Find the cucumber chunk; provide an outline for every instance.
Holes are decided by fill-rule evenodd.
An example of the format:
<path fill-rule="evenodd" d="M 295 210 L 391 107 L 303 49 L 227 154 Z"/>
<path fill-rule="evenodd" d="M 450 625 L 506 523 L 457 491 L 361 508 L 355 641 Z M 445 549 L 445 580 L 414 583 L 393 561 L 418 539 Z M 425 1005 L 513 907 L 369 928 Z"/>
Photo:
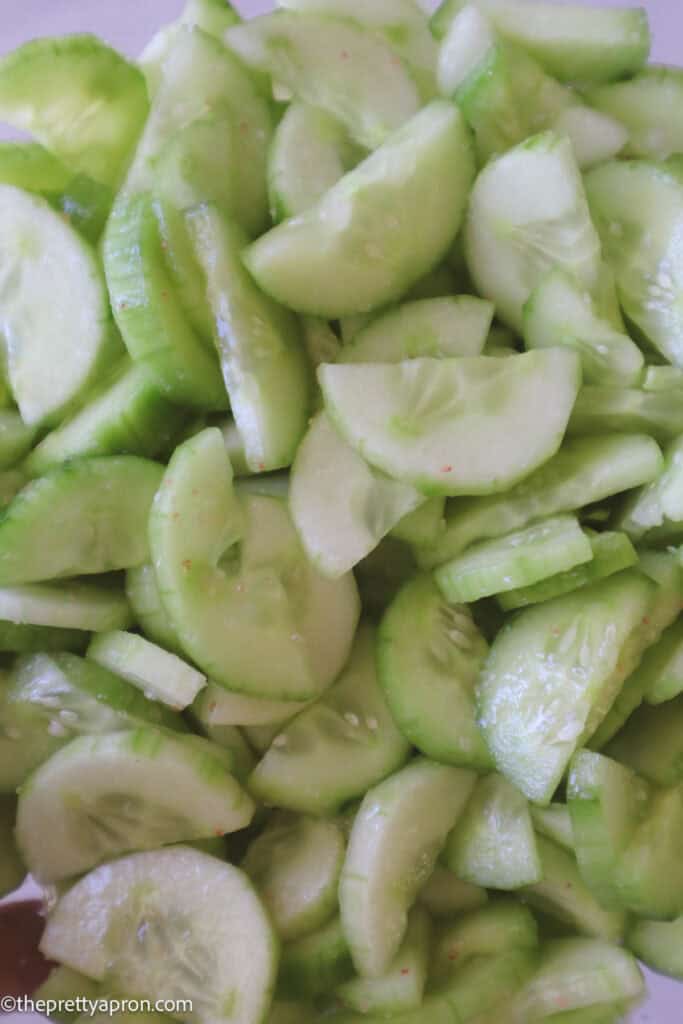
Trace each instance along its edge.
<path fill-rule="evenodd" d="M 475 720 L 474 688 L 488 650 L 486 642 L 474 622 L 468 609 L 445 602 L 430 576 L 417 576 L 401 589 L 385 614 L 378 635 L 377 668 L 380 681 L 396 724 L 409 741 L 424 754 L 441 762 L 480 769 L 491 768 L 491 759 Z"/>
<path fill-rule="evenodd" d="M 131 611 L 125 595 L 112 587 L 74 582 L 0 588 L 0 621 L 4 620 L 20 625 L 30 625 L 96 632 L 128 627 L 131 623 Z"/>
<path fill-rule="evenodd" d="M 627 933 L 626 942 L 628 946 L 636 956 L 654 970 L 683 981 L 683 915 L 670 922 L 640 920 L 633 923 Z"/>
<path fill-rule="evenodd" d="M 0 797 L 0 899 L 21 885 L 26 875 L 26 870 L 16 845 L 14 833 L 16 814 L 16 802 L 14 797 Z"/>
<path fill-rule="evenodd" d="M 237 497 L 233 489 L 230 464 L 220 431 L 210 427 L 179 447 L 172 458 L 150 515 L 150 545 L 163 604 L 185 652 L 207 676 L 235 691 L 267 699 L 301 701 L 317 696 L 334 680 L 347 659 L 358 617 L 358 597 L 352 575 L 333 581 L 324 580 L 305 559 L 283 501 L 275 498 L 256 496 Z"/>
<path fill-rule="evenodd" d="M 155 194 L 179 212 L 204 202 L 212 202 L 239 222 L 241 213 L 240 198 L 236 193 L 235 180 L 239 170 L 236 159 L 236 131 L 229 109 L 218 105 L 216 111 L 209 116 L 192 121 L 165 143 L 155 161 Z M 245 219 L 244 229 L 248 231 L 249 221 L 248 215 Z"/>
<path fill-rule="evenodd" d="M 164 648 L 175 653 L 181 653 L 177 635 L 164 609 L 153 566 L 147 563 L 138 567 L 128 569 L 126 575 L 126 593 L 136 622 L 146 636 L 155 643 Z"/>
<path fill-rule="evenodd" d="M 548 349 L 503 360 L 486 357 L 454 359 L 413 359 L 396 364 L 324 365 L 318 371 L 328 414 L 342 435 L 370 463 L 396 479 L 406 481 L 429 495 L 486 494 L 508 489 L 552 456 L 559 448 L 578 389 L 578 357 L 562 349 Z M 504 444 L 508 437 L 515 436 L 514 450 Z"/>
<path fill-rule="evenodd" d="M 472 190 L 465 232 L 465 242 L 468 267 L 479 293 L 494 302 L 499 318 L 520 333 L 523 326 L 523 306 L 548 270 L 556 268 L 574 276 L 584 290 L 593 291 L 597 286 L 600 269 L 600 241 L 592 223 L 582 182 L 569 140 L 547 132 L 530 139 L 489 163 L 480 174 Z"/>
<path fill-rule="evenodd" d="M 94 251 L 45 200 L 7 185 L 0 185 L 0 225 L 3 242 L 0 248 L 0 276 L 3 298 L 0 326 L 5 342 L 8 378 L 24 422 L 30 426 L 57 422 L 73 402 L 81 398 L 96 376 L 116 354 L 119 344 L 113 333 L 104 284 Z M 36 294 L 50 297 L 47 302 L 35 303 Z M 78 336 L 79 344 L 73 345 L 73 337 Z"/>
<path fill-rule="evenodd" d="M 73 35 L 57 38 L 33 39 L 0 60 L 0 119 L 23 131 L 30 133 L 70 167 L 108 185 L 116 186 L 125 172 L 130 155 L 149 111 L 144 80 L 139 70 L 93 35 Z"/>
<path fill-rule="evenodd" d="M 643 706 L 638 708 L 623 728 L 610 743 L 605 752 L 610 757 L 628 766 L 639 775 L 650 782 L 663 786 L 671 786 L 683 781 L 683 699 L 679 697 L 660 706 L 654 707 Z"/>
<path fill-rule="evenodd" d="M 445 255 L 461 224 L 468 190 L 474 175 L 474 162 L 466 126 L 460 112 L 448 102 L 435 101 L 417 114 L 378 149 L 326 193 L 320 202 L 298 217 L 282 223 L 245 250 L 246 265 L 264 291 L 299 312 L 331 318 L 367 312 L 399 298 Z M 418 236 L 414 233 L 413 210 L 421 210 L 421 229 Z M 388 219 L 385 210 L 393 211 Z"/>
<path fill-rule="evenodd" d="M 449 870 L 437 864 L 432 874 L 420 891 L 418 900 L 428 911 L 433 918 L 449 918 L 478 908 L 487 904 L 488 896 L 486 890 L 460 880 Z"/>
<path fill-rule="evenodd" d="M 574 842 L 572 825 L 570 813 L 567 805 L 562 803 L 553 803 L 547 807 L 530 806 L 531 816 L 535 828 L 539 833 L 570 852 L 574 853 Z"/>
<path fill-rule="evenodd" d="M 628 433 L 639 432 L 647 433 L 662 443 L 666 443 L 683 433 L 682 390 L 673 390 L 655 392 L 638 389 L 597 386 L 586 386 L 580 391 L 572 412 L 568 430 L 570 435 L 590 435 L 612 432 Z"/>
<path fill-rule="evenodd" d="M 643 575 L 634 571 L 627 571 L 605 581 L 547 603 L 524 610 L 495 639 L 478 690 L 481 729 L 497 765 L 531 801 L 548 804 L 576 748 L 588 739 L 607 713 L 629 670 L 619 660 L 630 636 L 645 616 L 655 587 Z"/>
<path fill-rule="evenodd" d="M 365 797 L 352 828 L 340 883 L 339 898 L 343 926 L 355 967 L 361 975 L 375 979 L 385 973 L 399 948 L 407 928 L 407 913 L 432 870 L 439 852 L 471 793 L 475 777 L 471 772 L 418 759 L 369 791 Z"/>
<path fill-rule="evenodd" d="M 186 215 L 186 222 L 199 265 L 206 275 L 209 299 L 214 319 L 214 335 L 232 411 L 244 447 L 248 468 L 254 472 L 270 471 L 290 465 L 305 429 L 309 381 L 300 334 L 295 318 L 258 290 L 242 265 L 241 253 L 248 240 L 240 229 L 223 219 L 216 208 L 203 207 Z"/>
<path fill-rule="evenodd" d="M 625 127 L 615 118 L 587 106 L 579 105 L 566 106 L 554 120 L 553 129 L 558 135 L 566 135 L 570 138 L 578 165 L 583 170 L 613 158 L 621 154 L 628 141 L 629 136 Z"/>
<path fill-rule="evenodd" d="M 289 701 L 271 701 L 248 697 L 240 693 L 235 693 L 210 681 L 198 695 L 192 709 L 195 716 L 207 727 L 226 725 L 243 726 L 278 726 L 286 722 L 308 706 L 307 702 L 298 703 Z"/>
<path fill-rule="evenodd" d="M 283 815 L 277 817 L 249 846 L 242 867 L 256 887 L 279 935 L 284 941 L 290 941 L 311 933 L 321 927 L 333 917 L 337 907 L 337 890 L 345 849 L 344 837 L 340 829 L 332 822 L 307 818 L 299 818 Z"/>
<path fill-rule="evenodd" d="M 632 78 L 593 89 L 588 94 L 589 102 L 599 110 L 621 121 L 628 131 L 627 155 L 658 160 L 667 158 L 683 151 L 683 133 L 677 113 L 683 98 L 683 75 L 679 68 L 653 65 L 644 69 Z"/>
<path fill-rule="evenodd" d="M 441 932 L 434 950 L 432 973 L 435 979 L 439 981 L 452 976 L 468 961 L 475 957 L 492 956 L 515 950 L 535 950 L 538 946 L 538 928 L 532 913 L 520 903 L 505 899 L 501 899 L 485 907 L 466 914 Z"/>
<path fill-rule="evenodd" d="M 76 738 L 37 769 L 21 789 L 17 814 L 17 842 L 32 874 L 43 881 L 55 881 L 83 873 L 103 861 L 132 850 L 154 849 L 162 845 L 236 831 L 249 825 L 255 805 L 229 773 L 210 742 L 173 736 L 145 727 L 136 731 Z M 51 843 L 44 843 L 45 828 L 50 829 Z"/>
<path fill-rule="evenodd" d="M 35 429 L 24 424 L 19 414 L 12 410 L 0 410 L 0 472 L 13 466 L 27 454 L 33 443 L 36 433 Z"/>
<path fill-rule="evenodd" d="M 0 621 L 0 653 L 28 653 L 58 651 L 82 653 L 87 645 L 87 634 L 79 630 L 41 626 L 23 625 L 7 621 Z"/>
<path fill-rule="evenodd" d="M 382 144 L 390 133 L 398 128 L 418 111 L 420 104 L 419 93 L 408 69 L 381 37 L 350 21 L 342 21 L 309 12 L 303 17 L 296 13 L 278 12 L 230 29 L 225 36 L 226 43 L 248 67 L 267 72 L 289 89 L 299 100 L 319 106 L 343 122 L 356 142 L 370 150 Z"/>
<path fill-rule="evenodd" d="M 154 495 L 161 482 L 162 468 L 156 463 L 131 456 L 114 456 L 80 460 L 54 469 L 43 477 L 30 483 L 13 499 L 0 525 L 0 583 L 5 584 L 27 583 L 76 575 L 101 573 L 137 565 L 145 561 L 148 554 L 145 527 Z"/>
<path fill-rule="evenodd" d="M 184 847 L 133 854 L 96 869 L 75 884 L 60 900 L 49 918 L 40 946 L 45 956 L 58 960 L 98 981 L 108 975 L 119 990 L 152 999 L 168 998 L 169 978 L 173 979 L 173 997 L 192 999 L 196 1021 L 205 1024 L 219 1020 L 233 1024 L 259 1024 L 268 1006 L 276 969 L 276 937 L 258 898 L 243 872 L 212 857 Z"/>
<path fill-rule="evenodd" d="M 135 634 L 123 631 L 101 633 L 92 639 L 87 652 L 88 658 L 123 678 L 143 691 L 148 698 L 157 700 L 176 710 L 182 710 L 192 703 L 200 690 L 206 685 L 206 678 L 180 658 L 145 639 Z"/>
<path fill-rule="evenodd" d="M 621 436 L 620 435 L 571 440 L 544 466 L 512 489 L 501 495 L 458 502 L 446 522 L 446 529 L 433 545 L 425 547 L 420 553 L 420 562 L 427 567 L 437 566 L 460 553 L 471 544 L 484 539 L 502 536 L 544 517 L 573 511 L 611 496 L 650 482 L 658 475 L 662 467 L 662 453 L 652 439 L 643 435 Z"/>
<path fill-rule="evenodd" d="M 275 222 L 301 214 L 315 205 L 330 188 L 359 162 L 363 151 L 352 142 L 343 123 L 320 108 L 306 103 L 293 102 L 287 109 L 274 134 L 269 156 L 268 179 L 271 214 Z"/>
<path fill-rule="evenodd" d="M 381 315 L 355 334 L 351 342 L 342 349 L 339 361 L 357 363 L 395 363 L 419 357 L 441 358 L 481 355 L 490 329 L 494 310 L 490 303 L 471 296 L 464 295 L 417 300 L 403 304 Z"/>
<path fill-rule="evenodd" d="M 683 437 L 679 437 L 669 445 L 664 454 L 664 465 L 658 477 L 648 485 L 628 498 L 617 519 L 617 525 L 636 541 L 652 534 L 652 539 L 683 532 Z"/>
<path fill-rule="evenodd" d="M 658 366 L 647 366 L 641 385 L 644 390 L 656 392 L 673 390 L 683 388 L 683 372 L 680 368 L 668 365 Z"/>
<path fill-rule="evenodd" d="M 435 574 L 436 582 L 445 598 L 452 602 L 472 602 L 482 598 L 532 584 L 591 560 L 593 556 L 591 544 L 574 516 L 565 515 L 541 521 L 498 540 L 485 541 L 474 546 L 458 557 L 440 567 Z"/>
<path fill-rule="evenodd" d="M 458 88 L 481 63 L 495 45 L 496 40 L 489 21 L 473 4 L 466 4 L 455 16 L 443 34 L 439 50 L 437 70 L 437 81 L 441 94 L 447 97 L 454 97 Z"/>
<path fill-rule="evenodd" d="M 348 801 L 361 796 L 372 786 L 400 767 L 408 757 L 410 746 L 396 726 L 377 681 L 375 662 L 375 632 L 369 627 L 361 625 L 348 663 L 338 680 L 318 701 L 303 711 L 282 731 L 276 730 L 277 736 L 250 778 L 249 788 L 256 798 L 268 804 L 315 815 L 332 814 Z"/>
<path fill-rule="evenodd" d="M 563 595 L 610 576 L 634 565 L 638 559 L 637 553 L 626 534 L 617 532 L 605 532 L 593 534 L 586 534 L 592 550 L 592 559 L 565 572 L 559 573 L 529 586 L 517 588 L 498 595 L 497 600 L 503 610 L 507 611 L 543 602 Z"/>
<path fill-rule="evenodd" d="M 43 195 L 46 199 L 56 197 L 65 189 L 72 177 L 72 172 L 52 153 L 37 143 L 8 141 L 0 143 L 0 183 Z"/>
<path fill-rule="evenodd" d="M 647 663 L 649 678 L 645 699 L 648 703 L 656 705 L 672 700 L 683 692 L 683 621 L 678 620 L 669 627 L 655 646 L 648 652 Z"/>
<path fill-rule="evenodd" d="M 220 410 L 226 407 L 227 399 L 217 360 L 191 328 L 183 313 L 179 299 L 172 288 L 165 266 L 160 234 L 152 203 L 147 193 L 129 198 L 124 194 L 120 195 L 108 223 L 103 245 L 104 266 L 114 315 L 129 353 L 134 362 L 143 366 L 159 389 L 169 400 L 207 410 Z"/>
<path fill-rule="evenodd" d="M 653 346 L 675 365 L 683 365 L 683 323 L 678 300 L 680 255 L 677 246 L 678 229 L 683 215 L 683 184 L 665 167 L 643 161 L 613 161 L 592 170 L 586 177 L 586 189 L 593 218 L 603 244 L 605 255 L 615 274 L 619 298 L 626 316 L 638 327 Z"/>
<path fill-rule="evenodd" d="M 213 347 L 213 319 L 207 293 L 206 277 L 199 265 L 190 239 L 185 220 L 185 205 L 166 198 L 157 187 L 152 202 L 152 208 L 157 224 L 163 256 L 164 268 L 174 289 L 181 308 L 190 326 L 206 346 Z M 216 156 L 215 149 L 220 150 L 221 145 L 218 141 L 211 153 Z M 223 167 L 223 177 L 231 180 Z M 186 204 L 190 206 L 197 205 L 196 197 L 194 202 Z M 190 128 L 195 128 L 194 121 Z"/>
<path fill-rule="evenodd" d="M 426 544 L 434 543 L 445 526 L 445 511 L 446 499 L 440 495 L 427 499 L 414 511 L 403 517 L 390 532 L 392 537 L 414 547 L 420 547 Z"/>
<path fill-rule="evenodd" d="M 493 774 L 479 781 L 460 819 L 448 840 L 444 856 L 445 862 L 457 876 L 475 885 L 502 890 L 512 890 L 541 881 L 542 874 L 528 803 L 519 791 L 501 776 Z"/>
<path fill-rule="evenodd" d="M 63 1004 L 68 1000 L 74 1000 L 80 997 L 95 999 L 101 996 L 101 986 L 85 976 L 62 965 L 55 965 L 46 979 L 34 992 L 34 999 L 51 1000 L 56 1000 Z M 60 1008 L 51 1014 L 52 1018 L 65 1024 L 74 1024 L 81 1016 L 75 1008 L 76 1003 L 72 1012 Z"/>
<path fill-rule="evenodd" d="M 313 933 L 283 946 L 278 977 L 278 991 L 288 998 L 301 999 L 311 999 L 328 994 L 353 976 L 353 966 L 339 916 L 336 916 L 325 926 Z"/>
<path fill-rule="evenodd" d="M 310 560 L 326 577 L 339 578 L 349 571 L 378 545 L 382 538 L 406 516 L 424 503 L 424 497 L 411 486 L 388 478 L 367 464 L 334 428 L 325 412 L 321 412 L 313 420 L 298 450 L 291 475 L 290 510 L 302 544 Z"/>
<path fill-rule="evenodd" d="M 421 1006 L 426 982 L 430 950 L 431 928 L 430 922 L 424 910 L 418 907 L 411 912 L 404 938 L 395 957 L 384 975 L 374 978 L 356 977 L 338 987 L 335 994 L 349 1008 L 363 1014 L 372 1014 L 384 1017 L 391 1015 L 400 1015 Z"/>
<path fill-rule="evenodd" d="M 588 383 L 627 387 L 638 383 L 642 375 L 644 363 L 643 355 L 633 341 L 599 316 L 594 301 L 570 278 L 561 272 L 553 272 L 544 278 L 532 294 L 524 310 L 524 338 L 527 349 L 543 348 L 560 344 L 578 351 L 581 357 L 584 379 Z"/>

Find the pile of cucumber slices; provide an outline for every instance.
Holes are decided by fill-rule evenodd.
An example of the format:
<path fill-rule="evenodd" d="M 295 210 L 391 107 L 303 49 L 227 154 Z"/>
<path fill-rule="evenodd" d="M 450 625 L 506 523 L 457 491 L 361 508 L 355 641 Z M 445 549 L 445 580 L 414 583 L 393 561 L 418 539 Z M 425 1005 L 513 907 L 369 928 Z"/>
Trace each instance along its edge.
<path fill-rule="evenodd" d="M 91 35 L 33 40 L 0 60 L 0 119 L 34 139 L 0 145 L 0 896 L 31 872 L 50 900 L 41 951 L 57 964 L 39 993 L 45 998 L 110 996 L 191 1002 L 175 1016 L 192 1024 L 534 1024 L 616 1024 L 644 997 L 640 960 L 683 980 L 683 71 L 647 65 L 650 41 L 645 11 L 525 0 L 446 0 L 432 17 L 414 0 L 280 0 L 278 11 L 246 22 L 223 0 L 192 0 L 132 64 Z M 121 1024 L 162 1024 L 169 1016 L 120 1014 Z"/>

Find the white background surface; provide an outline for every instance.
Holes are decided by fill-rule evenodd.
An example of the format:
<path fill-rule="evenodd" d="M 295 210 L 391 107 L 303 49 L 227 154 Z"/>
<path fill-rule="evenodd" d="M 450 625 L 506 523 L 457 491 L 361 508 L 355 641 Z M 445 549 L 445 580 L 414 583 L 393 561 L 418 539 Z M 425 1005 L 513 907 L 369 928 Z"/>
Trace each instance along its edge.
<path fill-rule="evenodd" d="M 133 57 L 139 53 L 157 28 L 176 17 L 184 5 L 184 0 L 0 0 L 0 53 L 5 51 L 34 36 L 87 31 L 97 32 L 112 45 Z M 683 0 L 639 0 L 649 11 L 654 37 L 653 57 L 656 61 L 683 65 Z M 634 1024 L 683 1024 L 683 987 L 666 979 L 650 977 L 650 1000 L 634 1015 Z M 269 0 L 234 0 L 235 5 L 243 15 L 259 14 L 273 5 Z M 599 0 L 602 6 L 623 6 L 624 0 Z"/>

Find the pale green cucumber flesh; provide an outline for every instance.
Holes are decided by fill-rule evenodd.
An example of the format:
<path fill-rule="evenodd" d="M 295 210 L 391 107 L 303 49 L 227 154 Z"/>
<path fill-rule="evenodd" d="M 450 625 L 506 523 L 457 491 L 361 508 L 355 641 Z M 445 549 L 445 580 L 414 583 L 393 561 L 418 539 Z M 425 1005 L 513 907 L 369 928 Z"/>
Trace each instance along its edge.
<path fill-rule="evenodd" d="M 123 631 L 113 631 L 99 634 L 92 639 L 87 652 L 87 657 L 141 689 L 149 699 L 155 699 L 177 711 L 183 710 L 193 702 L 199 692 L 206 684 L 206 677 L 180 658 L 136 634 Z"/>

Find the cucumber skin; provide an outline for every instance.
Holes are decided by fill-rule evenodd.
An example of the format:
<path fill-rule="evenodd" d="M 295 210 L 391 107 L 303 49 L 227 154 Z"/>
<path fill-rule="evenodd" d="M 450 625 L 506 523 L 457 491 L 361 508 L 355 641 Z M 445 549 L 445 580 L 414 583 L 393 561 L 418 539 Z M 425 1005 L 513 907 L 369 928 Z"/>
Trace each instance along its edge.
<path fill-rule="evenodd" d="M 626 943 L 636 956 L 654 970 L 683 981 L 683 916 L 669 922 L 641 920 L 634 922 L 627 932 Z"/>

